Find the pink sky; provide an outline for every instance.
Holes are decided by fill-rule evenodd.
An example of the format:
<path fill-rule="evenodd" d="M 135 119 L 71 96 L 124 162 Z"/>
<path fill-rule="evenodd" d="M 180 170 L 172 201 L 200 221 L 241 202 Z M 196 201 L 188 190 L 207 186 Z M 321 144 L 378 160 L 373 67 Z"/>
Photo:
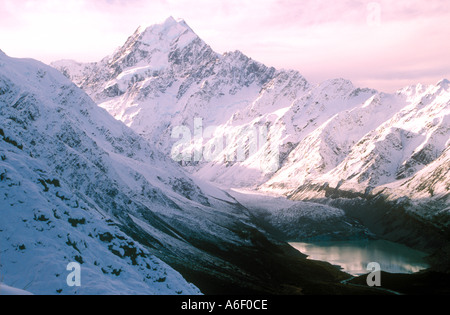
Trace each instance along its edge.
<path fill-rule="evenodd" d="M 171 16 L 185 19 L 195 32 L 218 52 L 241 50 L 250 57 L 271 66 L 298 70 L 311 82 L 318 83 L 324 80 L 339 77 L 350 79 L 357 86 L 374 88 L 389 92 L 414 83 L 434 84 L 443 78 L 450 78 L 450 0 L 423 0 L 371 1 L 347 0 L 335 1 L 313 0 L 151 0 L 1 0 L 0 5 L 0 49 L 14 57 L 31 57 L 47 63 L 59 59 L 74 59 L 80 61 L 97 61 L 113 52 L 115 48 L 123 44 L 139 25 L 149 25 L 160 22 Z"/>

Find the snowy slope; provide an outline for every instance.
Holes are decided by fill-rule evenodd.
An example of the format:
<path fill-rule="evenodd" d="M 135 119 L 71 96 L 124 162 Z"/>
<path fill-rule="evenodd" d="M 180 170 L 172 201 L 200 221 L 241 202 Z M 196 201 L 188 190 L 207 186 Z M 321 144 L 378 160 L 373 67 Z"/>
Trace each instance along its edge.
<path fill-rule="evenodd" d="M 0 144 L 1 160 L 0 203 L 1 215 L 0 230 L 2 249 L 0 265 L 1 275 L 4 282 L 37 294 L 197 294 L 201 292 L 183 279 L 180 274 L 152 255 L 148 250 L 125 234 L 116 226 L 113 214 L 116 210 L 94 198 L 105 198 L 94 193 L 101 188 L 99 171 L 108 172 L 114 160 L 106 161 L 105 157 L 117 150 L 127 150 L 129 155 L 133 154 L 118 137 L 136 137 L 101 111 L 81 92 L 57 72 L 44 65 L 32 60 L 16 60 L 0 54 L 0 91 L 1 117 Z M 71 262 L 82 263 L 82 287 L 69 288 L 66 283 L 67 265 Z M 134 150 L 143 158 L 152 152 Z M 110 192 L 115 185 L 110 183 Z M 99 121 L 106 122 L 103 127 Z"/>
<path fill-rule="evenodd" d="M 53 66 L 61 70 L 114 116 L 160 147 L 169 156 L 175 142 L 170 133 L 176 126 L 186 126 L 195 136 L 194 119 L 200 117 L 203 129 L 216 127 L 214 136 L 203 133 L 202 143 L 206 152 L 214 151 L 218 142 L 226 142 L 209 160 L 202 155 L 199 166 L 190 169 L 204 179 L 230 186 L 257 186 L 263 184 L 267 188 L 286 193 L 319 176 L 321 182 L 335 185 L 342 180 L 361 190 L 390 182 L 401 177 L 409 177 L 424 166 L 414 158 L 428 150 L 425 164 L 436 159 L 445 148 L 448 122 L 446 117 L 448 92 L 446 88 L 447 81 L 442 81 L 435 87 L 410 87 L 391 95 L 354 87 L 352 83 L 343 79 L 328 80 L 316 86 L 309 84 L 298 72 L 272 69 L 253 61 L 238 51 L 219 55 L 200 39 L 186 23 L 169 18 L 163 24 L 140 28 L 112 55 L 97 63 L 84 65 L 66 61 L 55 62 Z M 255 130 L 260 133 L 255 150 L 249 143 L 246 147 L 245 160 L 236 158 L 236 151 L 247 143 Z M 197 140 L 192 140 L 191 145 L 183 148 L 192 154 Z M 404 141 L 404 149 L 396 150 L 397 141 Z M 418 128 L 401 129 L 405 122 Z M 444 116 L 441 122 L 434 121 Z M 269 143 L 264 147 L 263 140 Z"/>
<path fill-rule="evenodd" d="M 271 188 L 283 188 L 282 192 L 286 191 L 285 186 L 296 188 L 306 172 L 313 172 L 317 168 L 327 167 L 323 159 L 339 159 L 345 152 L 341 152 L 338 157 L 328 156 L 328 152 L 320 152 L 326 145 L 319 144 L 317 135 L 333 117 L 348 109 L 352 108 L 373 95 L 376 91 L 356 89 L 349 81 L 340 79 L 326 81 L 317 86 L 311 86 L 307 84 L 301 89 L 296 86 L 292 87 L 292 91 L 297 91 L 296 97 L 288 98 L 284 108 L 278 109 L 275 105 L 269 106 L 257 114 L 252 121 L 238 127 L 244 130 L 254 130 L 263 127 L 267 132 L 263 139 L 267 141 L 265 146 L 258 146 L 258 151 L 242 162 L 228 165 L 216 161 L 201 168 L 198 172 L 203 178 L 233 186 L 257 186 L 267 183 L 271 184 L 271 180 L 276 172 L 282 167 L 293 166 L 297 172 L 289 170 L 289 179 Z M 233 151 L 242 143 L 247 134 L 245 133 L 224 149 Z M 248 112 L 257 104 L 261 103 L 263 99 L 267 100 L 264 91 L 251 107 L 244 110 Z M 224 128 L 236 129 L 235 125 L 240 123 L 240 119 L 232 117 L 231 122 Z M 347 142 L 352 141 L 343 135 L 341 142 Z M 297 174 L 299 169 L 304 174 Z M 273 104 L 278 104 L 282 102 L 278 101 Z M 277 189 L 271 190 L 277 193 Z"/>
<path fill-rule="evenodd" d="M 297 92 L 291 88 L 307 86 L 307 82 L 295 71 L 277 71 L 252 60 L 238 51 L 228 53 L 221 55 L 216 53 L 194 33 L 184 21 L 179 21 L 169 18 L 163 24 L 139 28 L 122 47 L 110 56 L 95 64 L 82 65 L 68 61 L 59 61 L 51 64 L 64 73 L 91 96 L 100 106 L 106 109 L 116 118 L 124 122 L 133 129 L 161 147 L 165 153 L 169 153 L 175 140 L 171 139 L 171 129 L 176 126 L 189 126 L 193 131 L 194 117 L 202 118 L 204 127 L 223 125 L 240 110 L 253 103 L 258 97 L 264 85 L 267 95 L 273 100 L 258 102 L 253 110 L 274 105 L 279 98 L 277 93 L 270 92 L 274 84 L 282 85 L 285 89 L 279 89 L 293 100 Z"/>
<path fill-rule="evenodd" d="M 374 191 L 374 193 L 381 193 L 386 196 L 388 201 L 395 201 L 404 205 L 408 210 L 434 224 L 440 229 L 447 229 L 450 225 L 450 202 L 449 198 L 450 184 L 450 148 L 448 147 L 440 157 L 409 178 L 378 187 Z"/>
<path fill-rule="evenodd" d="M 198 289 L 188 283 L 174 270 L 152 255 L 149 251 L 126 235 L 117 227 L 112 225 L 113 221 L 108 215 L 97 212 L 98 210 L 71 193 L 71 189 L 52 176 L 59 176 L 34 158 L 27 156 L 20 150 L 1 140 L 2 163 L 0 168 L 2 173 L 0 205 L 1 211 L 0 231 L 2 247 L 0 269 L 4 282 L 37 294 L 199 294 Z M 66 269 L 70 262 L 81 262 L 81 288 L 69 287 L 66 283 L 66 277 L 70 274 Z"/>
<path fill-rule="evenodd" d="M 211 292 L 251 289 L 261 293 L 274 290 L 273 283 L 265 281 L 263 260 L 281 264 L 284 256 L 279 253 L 285 251 L 288 258 L 292 254 L 286 244 L 270 239 L 253 224 L 247 210 L 227 194 L 201 181 L 195 182 L 174 162 L 150 146 L 144 139 L 96 105 L 87 95 L 56 70 L 34 60 L 9 58 L 3 53 L 0 57 L 0 155 L 1 219 L 0 223 L 1 257 L 1 276 L 5 284 L 35 293 L 64 294 L 199 294 L 199 290 L 184 279 L 173 268 L 189 277 L 189 282 L 197 281 Z M 65 285 L 66 265 L 73 260 L 82 264 L 82 287 L 70 288 Z M 263 259 L 246 264 L 259 254 Z"/>
<path fill-rule="evenodd" d="M 219 55 L 200 39 L 185 22 L 169 18 L 162 24 L 139 29 L 112 55 L 95 64 L 80 65 L 74 62 L 61 61 L 53 64 L 87 92 L 100 106 L 157 145 L 168 157 L 173 152 L 187 152 L 189 157 L 182 160 L 198 177 L 230 187 L 261 187 L 265 190 L 286 194 L 310 181 L 362 191 L 411 176 L 439 157 L 448 145 L 448 116 L 450 96 L 446 79 L 433 86 L 410 86 L 392 95 L 355 87 L 348 80 L 340 79 L 329 80 L 314 86 L 309 83 L 297 72 L 270 68 L 252 60 L 238 51 Z M 177 139 L 171 138 L 171 131 L 180 126 L 187 126 L 191 134 L 190 145 L 173 146 Z M 197 160 L 196 148 L 205 149 Z M 197 133 L 199 127 L 204 132 L 199 137 Z M 201 119 L 200 124 L 195 125 L 195 119 Z M 239 159 L 239 149 L 245 157 Z"/>
<path fill-rule="evenodd" d="M 8 296 L 21 295 L 32 295 L 32 294 L 26 291 L 14 288 L 6 285 L 2 283 L 0 283 L 0 295 Z"/>
<path fill-rule="evenodd" d="M 331 191 L 342 192 L 345 198 L 361 198 L 380 193 L 394 203 L 405 198 L 413 204 L 406 209 L 421 213 L 426 220 L 438 217 L 448 221 L 448 189 L 446 176 L 434 177 L 435 168 L 442 169 L 448 164 L 448 157 L 445 153 L 449 146 L 450 127 L 449 122 L 450 98 L 449 81 L 444 79 L 435 85 L 425 86 L 420 84 L 404 88 L 393 94 L 388 94 L 368 88 L 355 87 L 350 81 L 343 79 L 331 79 L 316 85 L 309 83 L 298 71 L 278 70 L 255 61 L 238 51 L 222 54 L 218 54 L 202 41 L 184 21 L 169 18 L 163 24 L 139 28 L 124 45 L 111 55 L 96 63 L 87 64 L 65 61 L 56 62 L 52 64 L 88 93 L 98 104 L 161 150 L 165 156 L 174 158 L 198 179 L 214 182 L 226 188 L 242 187 L 299 199 L 327 201 Z M 426 195 L 419 181 L 435 179 L 432 186 L 443 193 L 439 197 Z M 289 211 L 301 217 L 304 211 Z"/>
<path fill-rule="evenodd" d="M 449 146 L 450 124 L 450 92 L 447 81 L 443 80 L 435 86 L 424 87 L 420 86 L 410 87 L 399 91 L 394 95 L 378 94 L 364 103 L 344 112 L 339 113 L 315 130 L 293 150 L 284 166 L 265 185 L 266 189 L 281 187 L 285 191 L 295 189 L 301 185 L 320 183 L 346 190 L 361 192 L 405 178 L 409 178 L 440 157 Z"/>

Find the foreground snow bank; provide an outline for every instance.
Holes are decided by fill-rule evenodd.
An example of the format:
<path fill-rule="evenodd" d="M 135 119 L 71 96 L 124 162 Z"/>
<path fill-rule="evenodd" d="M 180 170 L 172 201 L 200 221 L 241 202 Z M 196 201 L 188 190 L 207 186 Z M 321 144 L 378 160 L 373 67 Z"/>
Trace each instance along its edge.
<path fill-rule="evenodd" d="M 4 296 L 15 295 L 33 295 L 32 293 L 19 289 L 8 286 L 2 283 L 0 283 L 0 295 Z"/>

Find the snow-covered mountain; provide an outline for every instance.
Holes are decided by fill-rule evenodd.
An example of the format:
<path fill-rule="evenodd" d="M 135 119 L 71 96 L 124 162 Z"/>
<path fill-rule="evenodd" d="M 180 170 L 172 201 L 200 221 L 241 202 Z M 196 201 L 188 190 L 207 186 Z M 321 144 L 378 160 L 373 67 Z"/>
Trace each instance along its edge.
<path fill-rule="evenodd" d="M 448 242 L 447 232 L 450 226 L 449 213 L 450 209 L 449 198 L 450 177 L 448 175 L 450 136 L 450 91 L 448 81 L 443 79 L 436 85 L 426 86 L 418 85 L 405 88 L 392 95 L 379 93 L 362 104 L 332 117 L 313 132 L 292 151 L 287 162 L 269 181 L 265 183 L 263 189 L 281 189 L 289 192 L 290 197 L 295 199 L 323 201 L 330 198 L 362 199 L 369 202 L 358 204 L 362 208 L 376 209 L 383 228 L 377 227 L 383 236 L 413 245 L 422 244 L 421 249 L 431 245 L 425 239 L 438 246 Z M 352 211 L 353 215 L 362 220 L 371 215 L 363 211 L 359 213 Z M 314 163 L 310 164 L 311 159 L 305 159 L 303 154 L 316 152 Z M 402 233 L 397 226 L 407 227 L 410 221 L 416 221 Z M 426 236 L 425 229 L 431 233 L 438 232 L 439 236 Z M 354 208 L 354 203 L 346 207 L 345 202 L 339 206 L 345 208 Z"/>
<path fill-rule="evenodd" d="M 205 148 L 214 147 L 223 137 L 227 142 L 209 163 L 203 163 L 194 170 L 202 178 L 230 186 L 256 186 L 287 193 L 312 180 L 335 185 L 341 182 L 346 186 L 361 190 L 389 183 L 397 179 L 409 177 L 437 158 L 448 145 L 448 103 L 450 98 L 447 79 L 434 86 L 412 86 L 391 94 L 354 87 L 352 83 L 343 79 L 328 80 L 314 87 L 295 71 L 276 70 L 254 61 L 239 52 L 217 54 L 197 36 L 185 22 L 169 18 L 162 24 L 139 29 L 112 56 L 104 58 L 101 62 L 87 65 L 69 61 L 60 61 L 53 64 L 92 96 L 96 102 L 136 131 L 159 145 L 168 156 L 175 142 L 170 133 L 176 126 L 186 126 L 195 134 L 194 118 L 202 119 L 202 128 L 215 127 L 217 137 L 202 135 Z M 262 140 L 269 140 L 276 152 L 268 152 L 267 147 L 259 143 L 253 152 L 248 144 L 249 133 L 260 130 L 267 131 Z M 244 161 L 225 159 L 235 152 L 242 142 L 247 155 Z M 276 167 L 261 167 L 261 160 L 275 161 L 278 156 L 278 163 L 272 163 Z"/>
<path fill-rule="evenodd" d="M 337 271 L 330 265 L 309 260 L 285 243 L 274 238 L 258 225 L 255 217 L 229 194 L 199 179 L 192 180 L 177 163 L 160 152 L 146 140 L 95 104 L 90 97 L 55 69 L 30 59 L 14 59 L 0 53 L 0 272 L 2 286 L 15 288 L 35 294 L 191 294 L 210 293 L 256 293 L 331 292 L 349 292 L 357 289 L 338 284 L 346 275 Z M 73 261 L 81 265 L 81 287 L 67 287 L 67 265 Z"/>
<path fill-rule="evenodd" d="M 433 220 L 443 221 L 438 225 L 448 230 L 449 196 L 449 177 L 446 171 L 448 165 L 450 99 L 449 81 L 445 79 L 432 86 L 418 85 L 407 87 L 392 94 L 355 86 L 346 79 L 331 79 L 316 85 L 309 83 L 298 71 L 273 69 L 251 59 L 238 51 L 222 54 L 216 53 L 193 32 L 186 22 L 169 18 L 162 24 L 139 28 L 124 45 L 111 55 L 96 63 L 82 64 L 72 61 L 60 61 L 52 64 L 83 89 L 103 108 L 147 139 L 165 154 L 180 162 L 196 178 L 213 182 L 224 187 L 242 187 L 256 189 L 269 194 L 275 193 L 299 200 L 307 200 L 328 203 L 331 197 L 363 199 L 367 197 L 381 196 L 394 204 L 401 202 L 409 217 L 399 217 L 392 219 L 394 225 L 413 216 L 428 224 Z M 336 210 L 332 207 L 320 209 L 330 215 Z M 405 237 L 399 233 L 395 239 L 404 241 Z M 332 204 L 347 210 L 345 204 Z M 390 217 L 385 212 L 376 213 L 381 216 Z M 293 211 L 281 213 L 280 219 Z M 423 182 L 429 183 L 426 190 Z M 418 226 L 409 228 L 417 231 Z"/>
<path fill-rule="evenodd" d="M 131 199 L 138 191 L 131 184 L 142 184 L 142 189 L 153 190 L 145 193 L 154 195 L 151 205 L 160 207 L 169 200 L 160 190 L 149 185 L 145 176 L 153 175 L 158 167 L 155 153 L 137 136 L 100 109 L 81 91 L 57 71 L 36 61 L 12 59 L 0 52 L 0 185 L 1 189 L 0 206 L 1 215 L 0 226 L 1 254 L 0 267 L 2 282 L 38 294 L 196 294 L 201 293 L 196 287 L 186 282 L 180 274 L 157 258 L 146 248 L 124 233 L 118 226 L 133 218 L 137 220 L 145 215 L 145 204 L 138 204 L 138 198 Z M 66 285 L 67 265 L 71 262 L 77 262 L 82 265 L 82 286 L 72 288 Z M 140 178 L 132 181 L 133 175 Z M 139 168 L 141 173 L 132 169 Z"/>
<path fill-rule="evenodd" d="M 425 87 L 421 86 L 411 87 L 398 91 L 395 95 L 377 94 L 357 106 L 338 113 L 322 124 L 299 143 L 291 153 L 287 162 L 265 186 L 276 187 L 278 183 L 288 182 L 293 185 L 287 188 L 297 187 L 309 181 L 327 183 L 334 187 L 338 186 L 342 189 L 361 191 L 410 177 L 441 156 L 445 149 L 449 147 L 450 121 L 450 92 L 447 81 L 443 80 L 435 86 Z M 315 159 L 308 157 L 310 153 Z"/>
<path fill-rule="evenodd" d="M 171 138 L 172 127 L 181 125 L 193 128 L 195 117 L 203 119 L 204 127 L 223 125 L 234 115 L 257 99 L 263 86 L 268 87 L 276 82 L 285 87 L 281 89 L 292 100 L 301 92 L 296 90 L 308 87 L 306 80 L 294 71 L 277 71 L 247 57 L 238 51 L 220 55 L 216 53 L 193 32 L 185 22 L 169 18 L 163 24 L 140 28 L 129 38 L 125 44 L 110 56 L 97 63 L 83 64 L 67 60 L 59 61 L 52 64 L 83 89 L 102 107 L 106 109 L 116 118 L 161 147 L 165 153 L 170 151 L 174 142 Z M 272 98 L 271 104 L 275 104 L 279 97 L 274 93 L 269 93 Z M 271 106 L 266 102 L 262 102 L 258 107 Z"/>

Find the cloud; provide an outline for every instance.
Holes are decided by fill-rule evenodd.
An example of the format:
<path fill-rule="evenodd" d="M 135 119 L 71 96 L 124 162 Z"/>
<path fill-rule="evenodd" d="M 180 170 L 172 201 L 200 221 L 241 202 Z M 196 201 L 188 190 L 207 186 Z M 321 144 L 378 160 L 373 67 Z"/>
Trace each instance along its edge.
<path fill-rule="evenodd" d="M 222 52 L 239 49 L 254 59 L 271 66 L 297 69 L 312 81 L 319 81 L 335 77 L 344 77 L 352 80 L 357 84 L 367 82 L 382 82 L 385 89 L 391 81 L 390 92 L 410 78 L 411 81 L 422 79 L 438 81 L 438 77 L 449 77 L 449 72 L 450 30 L 447 25 L 450 18 L 450 0 L 381 0 L 377 1 L 355 0 L 330 1 L 326 0 L 196 0 L 1 0 L 0 5 L 0 48 L 11 55 L 22 57 L 31 57 L 49 62 L 55 59 L 70 58 L 85 61 L 99 60 L 110 53 L 127 39 L 139 25 L 148 25 L 163 21 L 169 16 L 184 18 L 194 31 L 217 51 Z"/>

